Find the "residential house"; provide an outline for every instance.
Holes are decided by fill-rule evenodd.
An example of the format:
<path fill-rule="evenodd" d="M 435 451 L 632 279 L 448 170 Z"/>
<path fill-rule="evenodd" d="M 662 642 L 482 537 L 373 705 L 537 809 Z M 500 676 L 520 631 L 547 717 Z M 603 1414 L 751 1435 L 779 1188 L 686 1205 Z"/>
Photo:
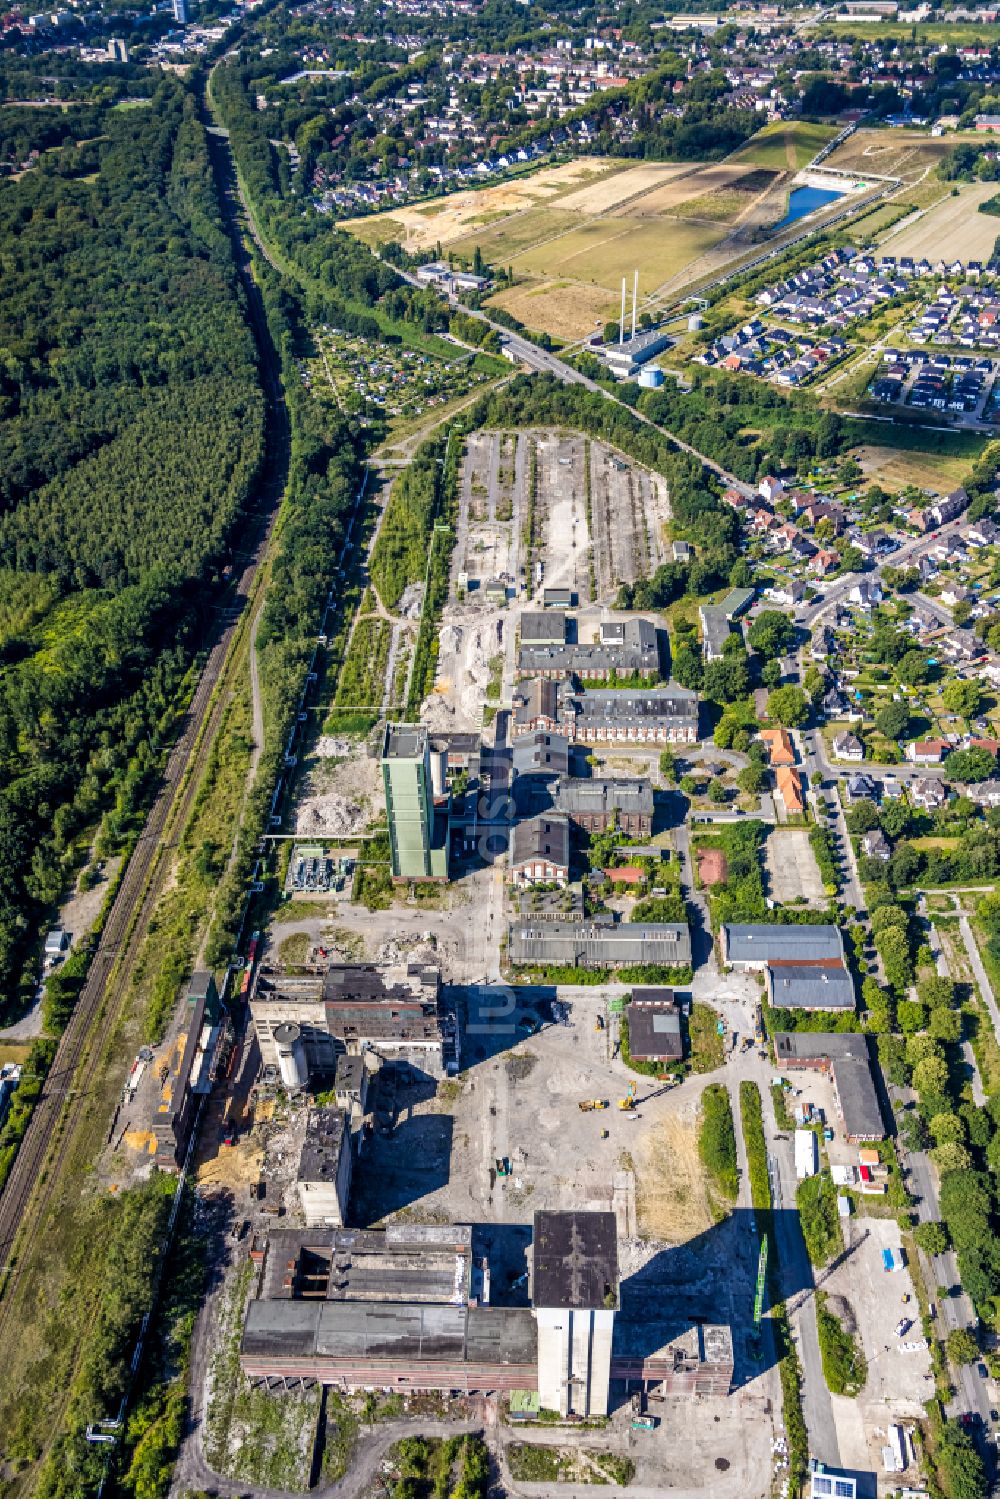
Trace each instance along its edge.
<path fill-rule="evenodd" d="M 849 594 L 850 601 L 866 611 L 872 610 L 883 602 L 883 591 L 877 578 L 863 578 L 851 590 Z"/>
<path fill-rule="evenodd" d="M 879 827 L 864 834 L 861 840 L 861 848 L 866 857 L 886 862 L 891 858 L 891 847 L 885 835 Z"/>
<path fill-rule="evenodd" d="M 765 591 L 768 598 L 773 602 L 787 608 L 795 607 L 805 598 L 805 586 L 798 580 L 788 577 L 782 577 L 775 580 Z"/>
<path fill-rule="evenodd" d="M 840 559 L 836 552 L 820 548 L 816 552 L 809 563 L 809 570 L 812 575 L 819 577 L 825 577 L 838 566 Z"/>
<path fill-rule="evenodd" d="M 793 743 L 791 737 L 786 729 L 782 727 L 761 730 L 758 737 L 768 750 L 770 764 L 772 768 L 795 765 L 795 756 Z"/>
<path fill-rule="evenodd" d="M 804 813 L 805 807 L 802 778 L 796 768 L 785 766 L 777 767 L 775 775 L 777 790 L 782 799 L 786 812 L 791 815 Z"/>
<path fill-rule="evenodd" d="M 951 747 L 948 742 L 939 738 L 913 742 L 907 745 L 905 751 L 906 758 L 912 763 L 924 765 L 933 764 L 940 764 Z"/>
<path fill-rule="evenodd" d="M 1000 780 L 992 779 L 968 785 L 965 789 L 964 793 L 973 803 L 982 808 L 989 809 L 1000 807 Z"/>
<path fill-rule="evenodd" d="M 839 759 L 858 762 L 863 761 L 864 757 L 864 747 L 860 739 L 848 732 L 842 732 L 833 737 L 833 748 L 835 756 Z"/>
<path fill-rule="evenodd" d="M 923 810 L 933 811 L 944 805 L 948 799 L 948 794 L 944 785 L 940 780 L 929 777 L 920 777 L 913 780 L 909 786 L 910 801 L 914 806 Z"/>
<path fill-rule="evenodd" d="M 860 773 L 856 773 L 848 778 L 846 786 L 848 802 L 853 803 L 863 799 L 878 800 L 879 792 L 877 783 L 870 775 Z"/>

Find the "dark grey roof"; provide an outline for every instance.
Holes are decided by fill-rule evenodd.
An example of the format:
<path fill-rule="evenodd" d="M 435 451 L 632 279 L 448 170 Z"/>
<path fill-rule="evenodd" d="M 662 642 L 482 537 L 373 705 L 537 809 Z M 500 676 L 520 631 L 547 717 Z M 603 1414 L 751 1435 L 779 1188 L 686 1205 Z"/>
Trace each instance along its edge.
<path fill-rule="evenodd" d="M 617 726 L 633 723 L 645 726 L 652 720 L 698 722 L 698 700 L 695 692 L 672 682 L 665 687 L 642 692 L 609 689 L 584 692 L 573 698 L 578 720 L 586 724 L 601 719 Z"/>
<path fill-rule="evenodd" d="M 428 737 L 426 728 L 421 725 L 407 724 L 390 724 L 386 725 L 382 754 L 384 759 L 412 759 L 421 757 L 426 750 Z"/>
<path fill-rule="evenodd" d="M 612 1305 L 617 1305 L 617 1224 L 612 1212 L 567 1211 L 540 1211 L 535 1213 L 532 1249 L 532 1302 L 535 1307 L 583 1309 L 603 1308 L 612 1297 Z"/>
<path fill-rule="evenodd" d="M 635 672 L 659 672 L 660 659 L 656 628 L 644 618 L 633 618 L 623 623 L 621 643 L 613 640 L 594 643 L 533 643 L 523 635 L 518 660 L 519 671 L 530 674 L 540 671 L 583 672 L 606 674 L 616 671 L 625 675 Z"/>
<path fill-rule="evenodd" d="M 796 1032 L 777 1034 L 773 1037 L 776 1061 L 794 1065 L 795 1061 L 826 1060 L 830 1066 L 847 1134 L 857 1138 L 884 1138 L 886 1133 L 873 1074 L 873 1064 L 866 1036 L 855 1033 L 827 1033 Z"/>
<path fill-rule="evenodd" d="M 343 1112 L 336 1108 L 315 1108 L 308 1111 L 305 1135 L 300 1155 L 297 1180 L 306 1182 L 335 1181 L 346 1136 L 346 1119 Z"/>
<path fill-rule="evenodd" d="M 472 1231 L 468 1225 L 398 1225 L 381 1230 L 339 1228 L 277 1229 L 269 1232 L 261 1301 L 300 1301 L 307 1283 L 311 1299 L 371 1303 L 458 1303 L 466 1296 L 471 1268 Z"/>
<path fill-rule="evenodd" d="M 247 1357 L 315 1357 L 352 1363 L 372 1361 L 374 1375 L 380 1360 L 432 1361 L 445 1360 L 533 1367 L 537 1358 L 537 1333 L 530 1309 L 411 1304 L 360 1304 L 345 1302 L 250 1302 L 243 1331 L 242 1352 Z"/>
<path fill-rule="evenodd" d="M 723 654 L 725 643 L 732 631 L 732 625 L 726 614 L 719 607 L 703 606 L 699 611 L 702 624 L 703 644 L 705 652 L 709 659 L 716 659 Z"/>
<path fill-rule="evenodd" d="M 690 930 L 686 924 L 636 923 L 558 922 L 533 923 L 529 918 L 520 918 L 510 926 L 508 949 L 510 961 L 516 964 L 539 963 L 568 964 L 574 966 L 629 964 L 657 964 L 669 967 L 687 966 L 691 960 Z"/>
<path fill-rule="evenodd" d="M 534 859 L 544 859 L 554 864 L 569 869 L 569 826 L 566 815 L 559 813 L 537 816 L 515 824 L 512 842 L 512 862 L 515 867 Z"/>
<path fill-rule="evenodd" d="M 527 612 L 521 615 L 519 626 L 522 645 L 556 643 L 564 643 L 566 638 L 568 619 L 564 613 L 539 611 L 540 612 Z"/>
<path fill-rule="evenodd" d="M 569 765 L 569 739 L 565 736 L 540 730 L 519 737 L 513 742 L 512 759 L 514 774 L 520 776 L 538 774 L 565 775 Z"/>
<path fill-rule="evenodd" d="M 593 777 L 595 778 L 567 778 L 562 781 L 557 791 L 556 804 L 558 810 L 573 815 L 603 815 L 615 810 L 632 815 L 644 815 L 651 819 L 653 814 L 653 793 L 650 781 L 643 779 Z"/>
<path fill-rule="evenodd" d="M 804 962 L 843 961 L 844 953 L 842 937 L 838 928 L 830 925 L 793 925 L 735 923 L 723 925 L 724 954 L 726 962 Z"/>
<path fill-rule="evenodd" d="M 854 987 L 849 972 L 842 966 L 819 964 L 778 964 L 767 968 L 768 998 L 771 1005 L 784 1008 L 823 1009 L 853 1009 L 855 1005 Z"/>
<path fill-rule="evenodd" d="M 680 1014 L 672 1002 L 638 999 L 634 997 L 627 1010 L 630 1055 L 640 1058 L 650 1057 L 679 1060 L 683 1054 Z"/>

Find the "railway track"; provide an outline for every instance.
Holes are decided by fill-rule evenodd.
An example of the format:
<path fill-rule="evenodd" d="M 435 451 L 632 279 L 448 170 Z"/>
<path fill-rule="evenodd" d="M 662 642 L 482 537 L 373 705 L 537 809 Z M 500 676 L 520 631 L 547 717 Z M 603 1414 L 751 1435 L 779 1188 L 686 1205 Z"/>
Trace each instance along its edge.
<path fill-rule="evenodd" d="M 228 160 L 210 139 L 220 192 L 260 358 L 260 372 L 267 403 L 264 463 L 242 551 L 246 564 L 224 615 L 219 613 L 207 643 L 208 653 L 179 737 L 169 755 L 160 788 L 122 878 L 80 994 L 53 1061 L 0 1200 L 0 1340 L 5 1335 L 22 1266 L 19 1250 L 55 1202 L 63 1166 L 72 1150 L 84 1111 L 73 1107 L 85 1097 L 88 1081 L 98 1074 L 123 1013 L 133 965 L 170 868 L 173 852 L 191 813 L 207 761 L 230 698 L 225 689 L 227 671 L 249 630 L 250 604 L 286 483 L 290 446 L 289 421 L 282 390 L 278 360 L 269 335 L 263 306 L 241 238 Z"/>

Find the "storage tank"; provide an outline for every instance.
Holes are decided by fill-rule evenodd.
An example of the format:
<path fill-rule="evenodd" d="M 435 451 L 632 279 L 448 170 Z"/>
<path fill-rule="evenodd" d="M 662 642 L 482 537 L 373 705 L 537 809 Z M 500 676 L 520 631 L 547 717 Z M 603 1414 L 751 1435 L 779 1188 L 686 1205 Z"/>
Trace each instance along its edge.
<path fill-rule="evenodd" d="M 447 741 L 442 739 L 435 739 L 430 741 L 429 754 L 432 796 L 436 798 L 444 796 L 446 792 L 446 780 L 448 764 L 448 748 Z"/>
<path fill-rule="evenodd" d="M 305 1050 L 300 1027 L 293 1023 L 282 1023 L 274 1029 L 273 1037 L 278 1057 L 279 1072 L 284 1086 L 291 1091 L 297 1091 L 305 1087 L 308 1081 L 308 1066 L 306 1061 Z"/>
<path fill-rule="evenodd" d="M 701 330 L 704 325 L 705 319 L 701 313 L 696 312 L 689 315 L 687 322 L 687 328 L 689 332 L 695 332 Z"/>

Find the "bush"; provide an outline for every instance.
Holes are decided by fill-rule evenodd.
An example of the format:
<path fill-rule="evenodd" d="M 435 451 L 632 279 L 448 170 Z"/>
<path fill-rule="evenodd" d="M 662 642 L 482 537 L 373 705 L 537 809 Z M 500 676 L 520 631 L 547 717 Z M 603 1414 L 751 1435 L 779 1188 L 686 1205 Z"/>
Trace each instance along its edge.
<path fill-rule="evenodd" d="M 949 1360 L 956 1365 L 971 1364 L 979 1359 L 979 1347 L 975 1335 L 966 1328 L 955 1328 L 948 1334 L 946 1342 L 946 1349 Z"/>
<path fill-rule="evenodd" d="M 855 1396 L 863 1389 L 867 1378 L 867 1365 L 862 1350 L 855 1339 L 844 1327 L 838 1318 L 827 1309 L 827 1298 L 825 1293 L 817 1291 L 816 1299 L 817 1331 L 824 1377 L 832 1394 Z"/>
<path fill-rule="evenodd" d="M 799 1182 L 796 1197 L 801 1229 L 811 1264 L 817 1267 L 825 1266 L 834 1255 L 843 1249 L 843 1237 L 837 1212 L 836 1191 L 830 1177 L 822 1173 Z"/>
<path fill-rule="evenodd" d="M 734 1124 L 728 1089 L 723 1084 L 711 1084 L 703 1091 L 699 1127 L 699 1154 L 713 1186 L 720 1195 L 731 1202 L 735 1200 L 738 1189 L 738 1173 Z"/>
<path fill-rule="evenodd" d="M 740 1106 L 744 1139 L 747 1152 L 751 1197 L 754 1208 L 763 1211 L 769 1210 L 771 1205 L 770 1186 L 767 1167 L 767 1151 L 763 1123 L 760 1091 L 756 1083 L 744 1080 L 740 1085 Z"/>

